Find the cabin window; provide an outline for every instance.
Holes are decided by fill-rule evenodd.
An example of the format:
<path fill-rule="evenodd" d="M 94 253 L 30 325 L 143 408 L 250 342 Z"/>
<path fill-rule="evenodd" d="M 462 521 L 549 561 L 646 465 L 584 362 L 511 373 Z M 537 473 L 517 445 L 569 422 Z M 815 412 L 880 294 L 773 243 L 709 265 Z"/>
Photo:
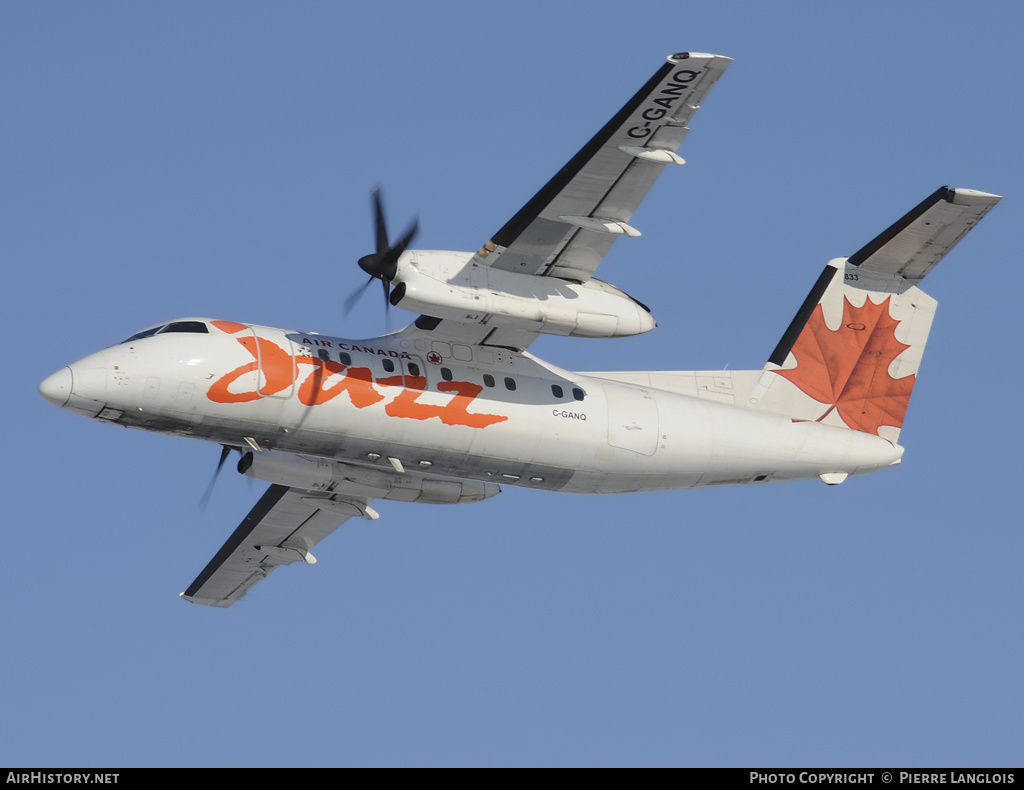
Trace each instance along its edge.
<path fill-rule="evenodd" d="M 564 393 L 560 385 L 551 385 L 551 390 L 554 397 L 559 399 L 563 398 Z"/>
<path fill-rule="evenodd" d="M 330 354 L 326 349 L 320 348 L 317 353 L 319 358 L 324 362 L 330 362 Z"/>
<path fill-rule="evenodd" d="M 394 372 L 395 368 L 394 362 L 391 359 L 385 358 L 381 360 L 383 367 L 386 372 Z"/>
<path fill-rule="evenodd" d="M 351 355 L 346 352 L 339 352 L 339 360 L 343 365 L 350 366 L 352 362 Z"/>
<path fill-rule="evenodd" d="M 572 388 L 572 393 L 575 400 L 579 401 L 583 401 L 585 397 L 584 391 L 581 388 L 576 387 Z"/>
<path fill-rule="evenodd" d="M 441 376 L 444 381 L 453 381 L 453 376 L 452 371 L 446 367 L 442 367 L 440 370 Z"/>
<path fill-rule="evenodd" d="M 490 388 L 495 386 L 495 381 L 494 377 L 490 374 L 484 374 L 483 379 L 485 386 Z"/>
<path fill-rule="evenodd" d="M 510 377 L 505 377 L 504 382 L 506 389 L 510 391 L 516 391 L 516 383 L 514 379 Z"/>
<path fill-rule="evenodd" d="M 410 362 L 408 365 L 408 371 L 410 376 L 416 377 L 420 376 L 420 371 L 419 367 L 416 363 Z"/>

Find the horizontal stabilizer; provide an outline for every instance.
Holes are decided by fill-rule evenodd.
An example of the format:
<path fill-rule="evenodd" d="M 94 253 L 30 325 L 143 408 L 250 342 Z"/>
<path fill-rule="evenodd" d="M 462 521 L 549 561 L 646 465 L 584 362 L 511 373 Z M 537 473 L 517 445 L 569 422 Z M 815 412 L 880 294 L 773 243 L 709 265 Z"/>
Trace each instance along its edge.
<path fill-rule="evenodd" d="M 943 186 L 889 228 L 848 259 L 849 264 L 874 271 L 901 276 L 912 284 L 920 282 L 928 273 L 1002 197 L 968 189 L 954 189 Z"/>

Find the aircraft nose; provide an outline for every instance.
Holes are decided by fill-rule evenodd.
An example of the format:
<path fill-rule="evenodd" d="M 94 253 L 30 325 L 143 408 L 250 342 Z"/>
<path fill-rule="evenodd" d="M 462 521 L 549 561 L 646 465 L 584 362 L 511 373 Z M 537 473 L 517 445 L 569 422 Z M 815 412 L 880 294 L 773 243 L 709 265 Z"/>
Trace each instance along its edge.
<path fill-rule="evenodd" d="M 67 402 L 72 392 L 73 376 L 70 367 L 64 367 L 44 380 L 39 386 L 40 394 L 49 402 L 59 407 L 63 407 Z"/>

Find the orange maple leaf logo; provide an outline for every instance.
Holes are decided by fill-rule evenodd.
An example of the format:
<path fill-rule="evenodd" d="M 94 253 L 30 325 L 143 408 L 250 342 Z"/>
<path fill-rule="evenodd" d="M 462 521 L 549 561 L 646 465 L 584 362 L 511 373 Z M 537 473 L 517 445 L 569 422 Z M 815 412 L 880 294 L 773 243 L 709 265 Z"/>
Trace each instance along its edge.
<path fill-rule="evenodd" d="M 816 307 L 791 350 L 797 361 L 796 368 L 774 371 L 795 384 L 801 391 L 829 407 L 816 421 L 821 422 L 834 408 L 848 427 L 876 435 L 881 425 L 901 428 L 915 381 L 916 375 L 895 379 L 887 373 L 891 362 L 909 346 L 895 339 L 895 329 L 900 323 L 889 315 L 889 298 L 877 305 L 868 298 L 863 307 L 854 307 L 844 295 L 843 318 L 838 330 L 830 330 L 825 322 L 821 303 Z"/>

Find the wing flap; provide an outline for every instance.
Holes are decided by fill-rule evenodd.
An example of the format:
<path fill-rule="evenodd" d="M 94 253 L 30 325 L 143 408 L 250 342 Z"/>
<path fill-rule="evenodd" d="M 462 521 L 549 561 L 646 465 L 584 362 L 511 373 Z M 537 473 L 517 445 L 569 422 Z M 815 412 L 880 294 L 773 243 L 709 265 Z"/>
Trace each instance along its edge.
<path fill-rule="evenodd" d="M 309 550 L 353 516 L 377 517 L 368 507 L 369 497 L 345 496 L 311 492 L 278 485 L 272 485 L 202 572 L 181 596 L 195 603 L 224 608 L 229 607 L 278 566 L 295 562 L 315 563 Z"/>
<path fill-rule="evenodd" d="M 1000 196 L 967 189 L 953 189 L 943 186 L 863 248 L 849 258 L 850 263 L 870 270 L 899 275 L 913 284 L 919 283 L 931 270 L 985 215 L 1000 200 Z"/>

